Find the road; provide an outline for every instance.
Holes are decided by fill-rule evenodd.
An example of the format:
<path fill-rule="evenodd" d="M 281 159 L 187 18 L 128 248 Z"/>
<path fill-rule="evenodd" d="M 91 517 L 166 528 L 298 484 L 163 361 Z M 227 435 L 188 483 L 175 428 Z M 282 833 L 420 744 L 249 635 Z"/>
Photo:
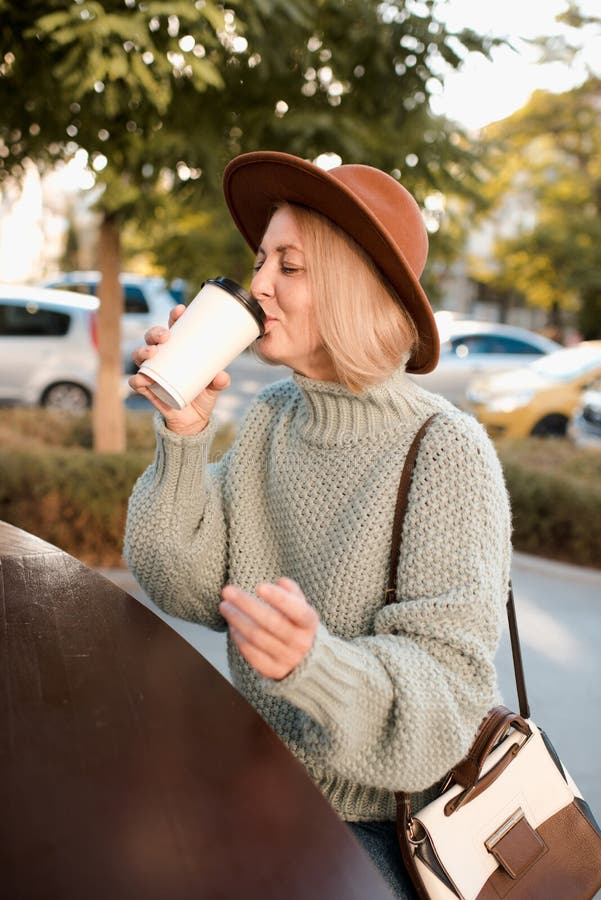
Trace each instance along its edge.
<path fill-rule="evenodd" d="M 601 662 L 601 573 L 546 561 L 515 553 L 512 572 L 528 692 L 534 720 L 545 728 L 563 761 L 599 820 L 601 816 Z M 226 677 L 229 678 L 225 649 L 225 637 L 200 626 L 167 616 L 150 603 L 127 570 L 100 570 L 160 615 Z M 517 708 L 508 635 L 506 633 L 499 648 L 498 661 L 501 687 L 506 704 Z"/>

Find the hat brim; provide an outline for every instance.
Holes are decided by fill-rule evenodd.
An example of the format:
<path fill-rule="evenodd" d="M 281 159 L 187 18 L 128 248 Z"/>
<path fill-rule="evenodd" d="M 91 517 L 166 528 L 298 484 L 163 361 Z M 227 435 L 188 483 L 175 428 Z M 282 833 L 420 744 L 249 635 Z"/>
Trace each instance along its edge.
<path fill-rule="evenodd" d="M 223 180 L 224 196 L 235 224 L 253 251 L 258 249 L 276 202 L 287 202 L 299 204 L 317 211 L 332 221 L 353 238 L 368 254 L 393 288 L 416 325 L 420 343 L 407 364 L 407 371 L 424 374 L 433 370 L 438 362 L 440 346 L 438 330 L 427 296 L 402 253 L 384 227 L 360 198 L 344 183 L 317 166 L 296 157 L 274 151 L 256 151 L 236 157 L 226 167 Z"/>

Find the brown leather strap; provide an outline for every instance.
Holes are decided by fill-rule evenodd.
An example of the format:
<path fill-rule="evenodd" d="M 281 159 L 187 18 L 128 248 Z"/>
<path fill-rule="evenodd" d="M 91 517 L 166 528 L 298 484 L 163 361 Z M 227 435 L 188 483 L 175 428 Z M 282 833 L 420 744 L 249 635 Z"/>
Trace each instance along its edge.
<path fill-rule="evenodd" d="M 508 620 L 513 662 L 514 674 L 519 705 L 520 715 L 525 719 L 530 718 L 530 709 L 527 695 L 521 651 L 513 593 L 513 588 L 511 580 L 509 583 L 508 596 L 506 607 Z"/>
<path fill-rule="evenodd" d="M 402 471 L 398 491 L 393 523 L 391 543 L 391 552 L 388 582 L 386 593 L 386 603 L 396 602 L 397 588 L 397 576 L 400 557 L 402 532 L 408 504 L 409 492 L 418 451 L 423 437 L 430 424 L 438 414 L 434 413 L 421 426 L 414 437 L 408 451 Z"/>
<path fill-rule="evenodd" d="M 492 749 L 508 731 L 512 727 L 527 736 L 531 733 L 531 729 L 525 720 L 504 706 L 497 706 L 490 711 L 483 722 L 466 756 L 451 770 L 454 782 L 466 788 L 471 788 L 480 777 L 482 768 Z"/>

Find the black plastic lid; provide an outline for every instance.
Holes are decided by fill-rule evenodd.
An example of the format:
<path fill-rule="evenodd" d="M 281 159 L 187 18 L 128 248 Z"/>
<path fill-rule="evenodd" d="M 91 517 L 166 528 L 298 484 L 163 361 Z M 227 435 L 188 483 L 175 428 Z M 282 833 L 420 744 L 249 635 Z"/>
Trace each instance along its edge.
<path fill-rule="evenodd" d="M 222 288 L 236 298 L 240 303 L 244 305 L 253 316 L 259 325 L 260 335 L 264 335 L 265 315 L 260 305 L 243 287 L 233 280 L 224 276 L 207 279 L 201 287 L 205 284 L 214 284 Z"/>

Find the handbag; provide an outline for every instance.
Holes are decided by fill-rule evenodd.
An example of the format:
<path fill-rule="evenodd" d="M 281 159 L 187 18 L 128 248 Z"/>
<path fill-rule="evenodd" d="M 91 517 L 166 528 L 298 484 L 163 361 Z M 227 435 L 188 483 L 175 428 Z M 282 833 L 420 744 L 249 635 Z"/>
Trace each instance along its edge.
<path fill-rule="evenodd" d="M 492 709 L 484 719 L 466 756 L 443 778 L 437 797 L 419 810 L 412 809 L 410 794 L 397 791 L 397 833 L 403 862 L 420 900 L 476 900 L 503 900 L 554 900 L 588 900 L 601 888 L 601 834 L 592 813 L 543 731 L 531 720 L 524 675 L 512 587 L 509 582 L 507 608 L 515 679 L 519 704 L 519 715 L 502 705 Z M 422 425 L 412 442 L 401 476 L 394 519 L 392 547 L 386 603 L 395 602 L 401 537 L 418 447 L 435 414 Z"/>

